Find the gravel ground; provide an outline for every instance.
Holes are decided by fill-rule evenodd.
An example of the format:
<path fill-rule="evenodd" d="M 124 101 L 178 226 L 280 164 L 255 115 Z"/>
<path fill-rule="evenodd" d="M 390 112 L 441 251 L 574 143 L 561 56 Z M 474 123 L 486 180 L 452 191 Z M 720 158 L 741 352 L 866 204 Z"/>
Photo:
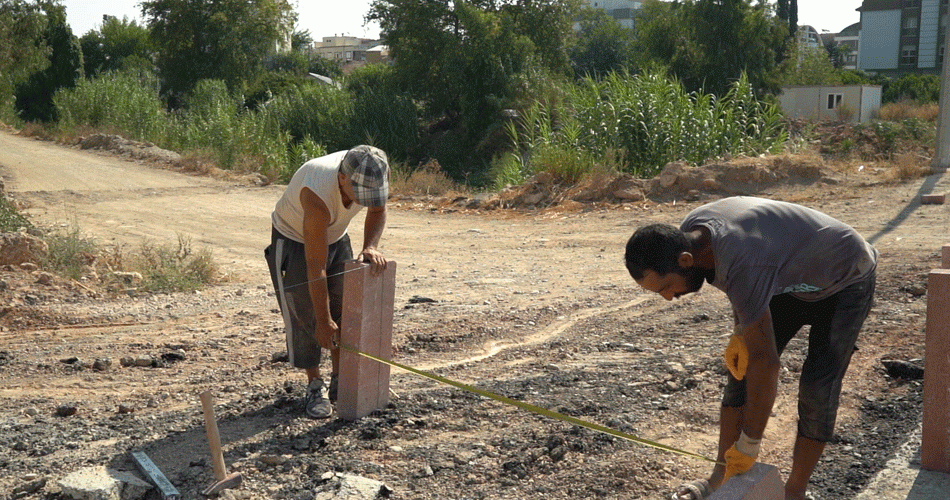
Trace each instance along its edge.
<path fill-rule="evenodd" d="M 389 499 L 667 498 L 675 484 L 707 475 L 709 464 L 533 414 L 394 369 L 391 405 L 355 422 L 303 418 L 304 377 L 286 364 L 282 324 L 259 254 L 268 233 L 262 230 L 258 241 L 228 240 L 223 268 L 229 279 L 194 294 L 113 293 L 96 280 L 76 281 L 10 265 L 0 269 L 0 438 L 0 498 L 65 499 L 57 481 L 80 468 L 101 465 L 133 471 L 129 451 L 143 449 L 188 500 L 214 482 L 198 392 L 212 390 L 228 470 L 242 472 L 244 484 L 221 495 L 225 498 L 310 500 L 346 473 L 382 481 Z M 394 199 L 383 250 L 399 263 L 394 326 L 395 360 L 522 401 L 705 456 L 715 454 L 719 400 L 726 373 L 718 356 L 732 327 L 728 302 L 712 288 L 670 303 L 642 291 L 625 275 L 620 258 L 623 243 L 635 227 L 651 221 L 676 222 L 691 209 L 722 194 L 696 192 L 686 198 L 620 203 L 573 203 L 519 210 L 482 210 L 468 200 Z M 844 388 L 837 432 L 813 478 L 813 493 L 822 500 L 849 498 L 863 489 L 921 420 L 921 379 L 887 359 L 922 366 L 927 274 L 937 265 L 950 213 L 946 206 L 920 206 L 919 193 L 948 186 L 943 174 L 899 181 L 862 177 L 854 164 L 801 185 L 779 178 L 748 193 L 808 204 L 851 223 L 881 250 L 877 303 L 865 326 Z M 16 189 L 16 170 L 0 157 L 1 173 L 29 215 L 47 227 L 70 219 L 57 208 L 66 204 L 85 230 L 155 234 L 173 224 L 160 204 L 181 205 L 175 193 L 189 188 L 72 192 L 50 188 Z M 761 457 L 787 475 L 795 426 L 796 387 L 807 338 L 804 331 L 784 354 L 779 396 Z M 236 196 L 265 214 L 279 189 L 203 179 L 193 202 L 226 207 Z M 245 221 L 221 215 L 200 242 L 247 231 Z M 138 219 L 125 223 L 119 201 Z M 887 164 L 878 163 L 859 170 L 887 172 Z M 194 177 L 173 173 L 181 184 Z"/>

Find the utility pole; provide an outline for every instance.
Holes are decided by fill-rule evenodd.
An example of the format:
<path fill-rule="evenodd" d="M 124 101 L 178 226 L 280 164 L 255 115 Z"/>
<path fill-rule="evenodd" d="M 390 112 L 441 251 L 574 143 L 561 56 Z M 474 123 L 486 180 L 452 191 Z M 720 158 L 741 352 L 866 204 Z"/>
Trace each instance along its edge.
<path fill-rule="evenodd" d="M 936 150 L 932 165 L 933 169 L 939 169 L 944 170 L 950 167 L 950 53 L 950 29 L 948 29 L 944 46 L 944 52 L 938 115 L 937 123 Z"/>

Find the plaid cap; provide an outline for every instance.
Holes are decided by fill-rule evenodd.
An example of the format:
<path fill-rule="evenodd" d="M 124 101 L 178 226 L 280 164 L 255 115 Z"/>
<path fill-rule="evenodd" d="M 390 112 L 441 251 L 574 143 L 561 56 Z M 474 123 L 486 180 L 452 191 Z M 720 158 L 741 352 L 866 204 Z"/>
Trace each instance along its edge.
<path fill-rule="evenodd" d="M 379 207 L 385 205 L 388 196 L 389 168 L 387 155 L 381 150 L 372 146 L 362 145 L 353 148 L 348 151 L 341 162 L 340 171 L 350 179 L 356 198 L 356 202 L 365 207 Z"/>

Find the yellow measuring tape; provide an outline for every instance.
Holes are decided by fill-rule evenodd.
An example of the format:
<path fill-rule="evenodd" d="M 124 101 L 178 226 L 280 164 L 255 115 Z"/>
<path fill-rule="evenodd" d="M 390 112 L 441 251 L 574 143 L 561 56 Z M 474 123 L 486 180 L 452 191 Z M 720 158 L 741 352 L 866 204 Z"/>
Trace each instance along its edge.
<path fill-rule="evenodd" d="M 347 351 L 390 366 L 397 368 L 476 394 L 544 416 L 566 422 L 592 430 L 661 450 L 714 463 L 722 463 L 701 455 L 652 441 L 596 424 L 513 399 L 437 375 L 368 354 L 346 345 L 337 343 L 337 347 Z"/>

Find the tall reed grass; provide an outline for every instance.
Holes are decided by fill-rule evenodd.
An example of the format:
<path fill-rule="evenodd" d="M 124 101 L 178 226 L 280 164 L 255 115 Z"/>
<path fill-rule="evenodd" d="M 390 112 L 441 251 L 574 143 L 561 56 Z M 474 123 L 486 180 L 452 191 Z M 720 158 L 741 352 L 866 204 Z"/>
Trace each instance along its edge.
<path fill-rule="evenodd" d="M 167 117 L 164 112 L 162 103 L 158 96 L 158 79 L 150 73 L 126 72 L 117 72 L 92 80 L 81 79 L 75 88 L 62 90 L 54 94 L 53 101 L 58 113 L 60 130 L 69 131 L 84 127 L 90 127 L 121 134 L 130 139 L 154 141 L 162 135 L 167 123 Z"/>
<path fill-rule="evenodd" d="M 287 181 L 302 163 L 316 156 L 364 143 L 385 149 L 395 161 L 407 158 L 420 141 L 420 112 L 414 100 L 389 85 L 387 71 L 366 74 L 351 90 L 302 81 L 253 109 L 245 108 L 243 99 L 230 93 L 222 80 L 201 81 L 187 97 L 183 109 L 170 113 L 163 109 L 156 78 L 146 73 L 109 73 L 57 93 L 54 98 L 64 130 L 99 128 L 177 151 L 213 159 L 219 168 L 260 172 L 274 180 Z M 591 172 L 620 171 L 643 177 L 652 176 L 668 162 L 678 160 L 699 163 L 724 154 L 749 155 L 778 150 L 787 136 L 780 113 L 775 105 L 758 101 L 744 76 L 724 97 L 685 92 L 679 83 L 656 71 L 635 76 L 619 73 L 564 86 L 557 99 L 540 98 L 522 109 L 521 118 L 506 125 L 513 152 L 495 161 L 489 174 L 496 184 L 517 183 L 542 170 L 572 183 Z M 463 132 L 451 131 L 439 140 L 435 158 L 465 156 Z"/>
<path fill-rule="evenodd" d="M 589 78 L 574 87 L 565 103 L 554 107 L 536 101 L 524 111 L 520 120 L 509 125 L 508 134 L 516 151 L 496 163 L 496 184 L 510 183 L 544 170 L 567 180 L 572 180 L 608 165 L 640 177 L 652 177 L 668 162 L 682 160 L 695 164 L 723 155 L 751 155 L 778 151 L 788 137 L 782 116 L 777 106 L 757 100 L 745 76 L 733 85 L 728 94 L 720 99 L 710 94 L 686 93 L 680 84 L 659 73 L 647 73 L 635 76 L 613 73 L 600 80 Z"/>
<path fill-rule="evenodd" d="M 328 123 L 347 123 L 345 95 L 338 91 L 333 101 L 292 96 L 279 101 L 268 109 L 257 111 L 244 109 L 242 100 L 231 95 L 221 80 L 200 81 L 188 97 L 184 108 L 170 113 L 163 108 L 154 77 L 128 73 L 109 73 L 93 80 L 84 80 L 75 88 L 60 91 L 53 97 L 61 118 L 59 126 L 64 132 L 84 128 L 96 128 L 137 140 L 153 142 L 161 147 L 185 154 L 196 154 L 212 158 L 219 168 L 261 172 L 272 179 L 287 180 L 302 163 L 327 151 L 317 137 L 322 131 L 333 130 Z M 339 143 L 338 137 L 329 139 Z"/>

